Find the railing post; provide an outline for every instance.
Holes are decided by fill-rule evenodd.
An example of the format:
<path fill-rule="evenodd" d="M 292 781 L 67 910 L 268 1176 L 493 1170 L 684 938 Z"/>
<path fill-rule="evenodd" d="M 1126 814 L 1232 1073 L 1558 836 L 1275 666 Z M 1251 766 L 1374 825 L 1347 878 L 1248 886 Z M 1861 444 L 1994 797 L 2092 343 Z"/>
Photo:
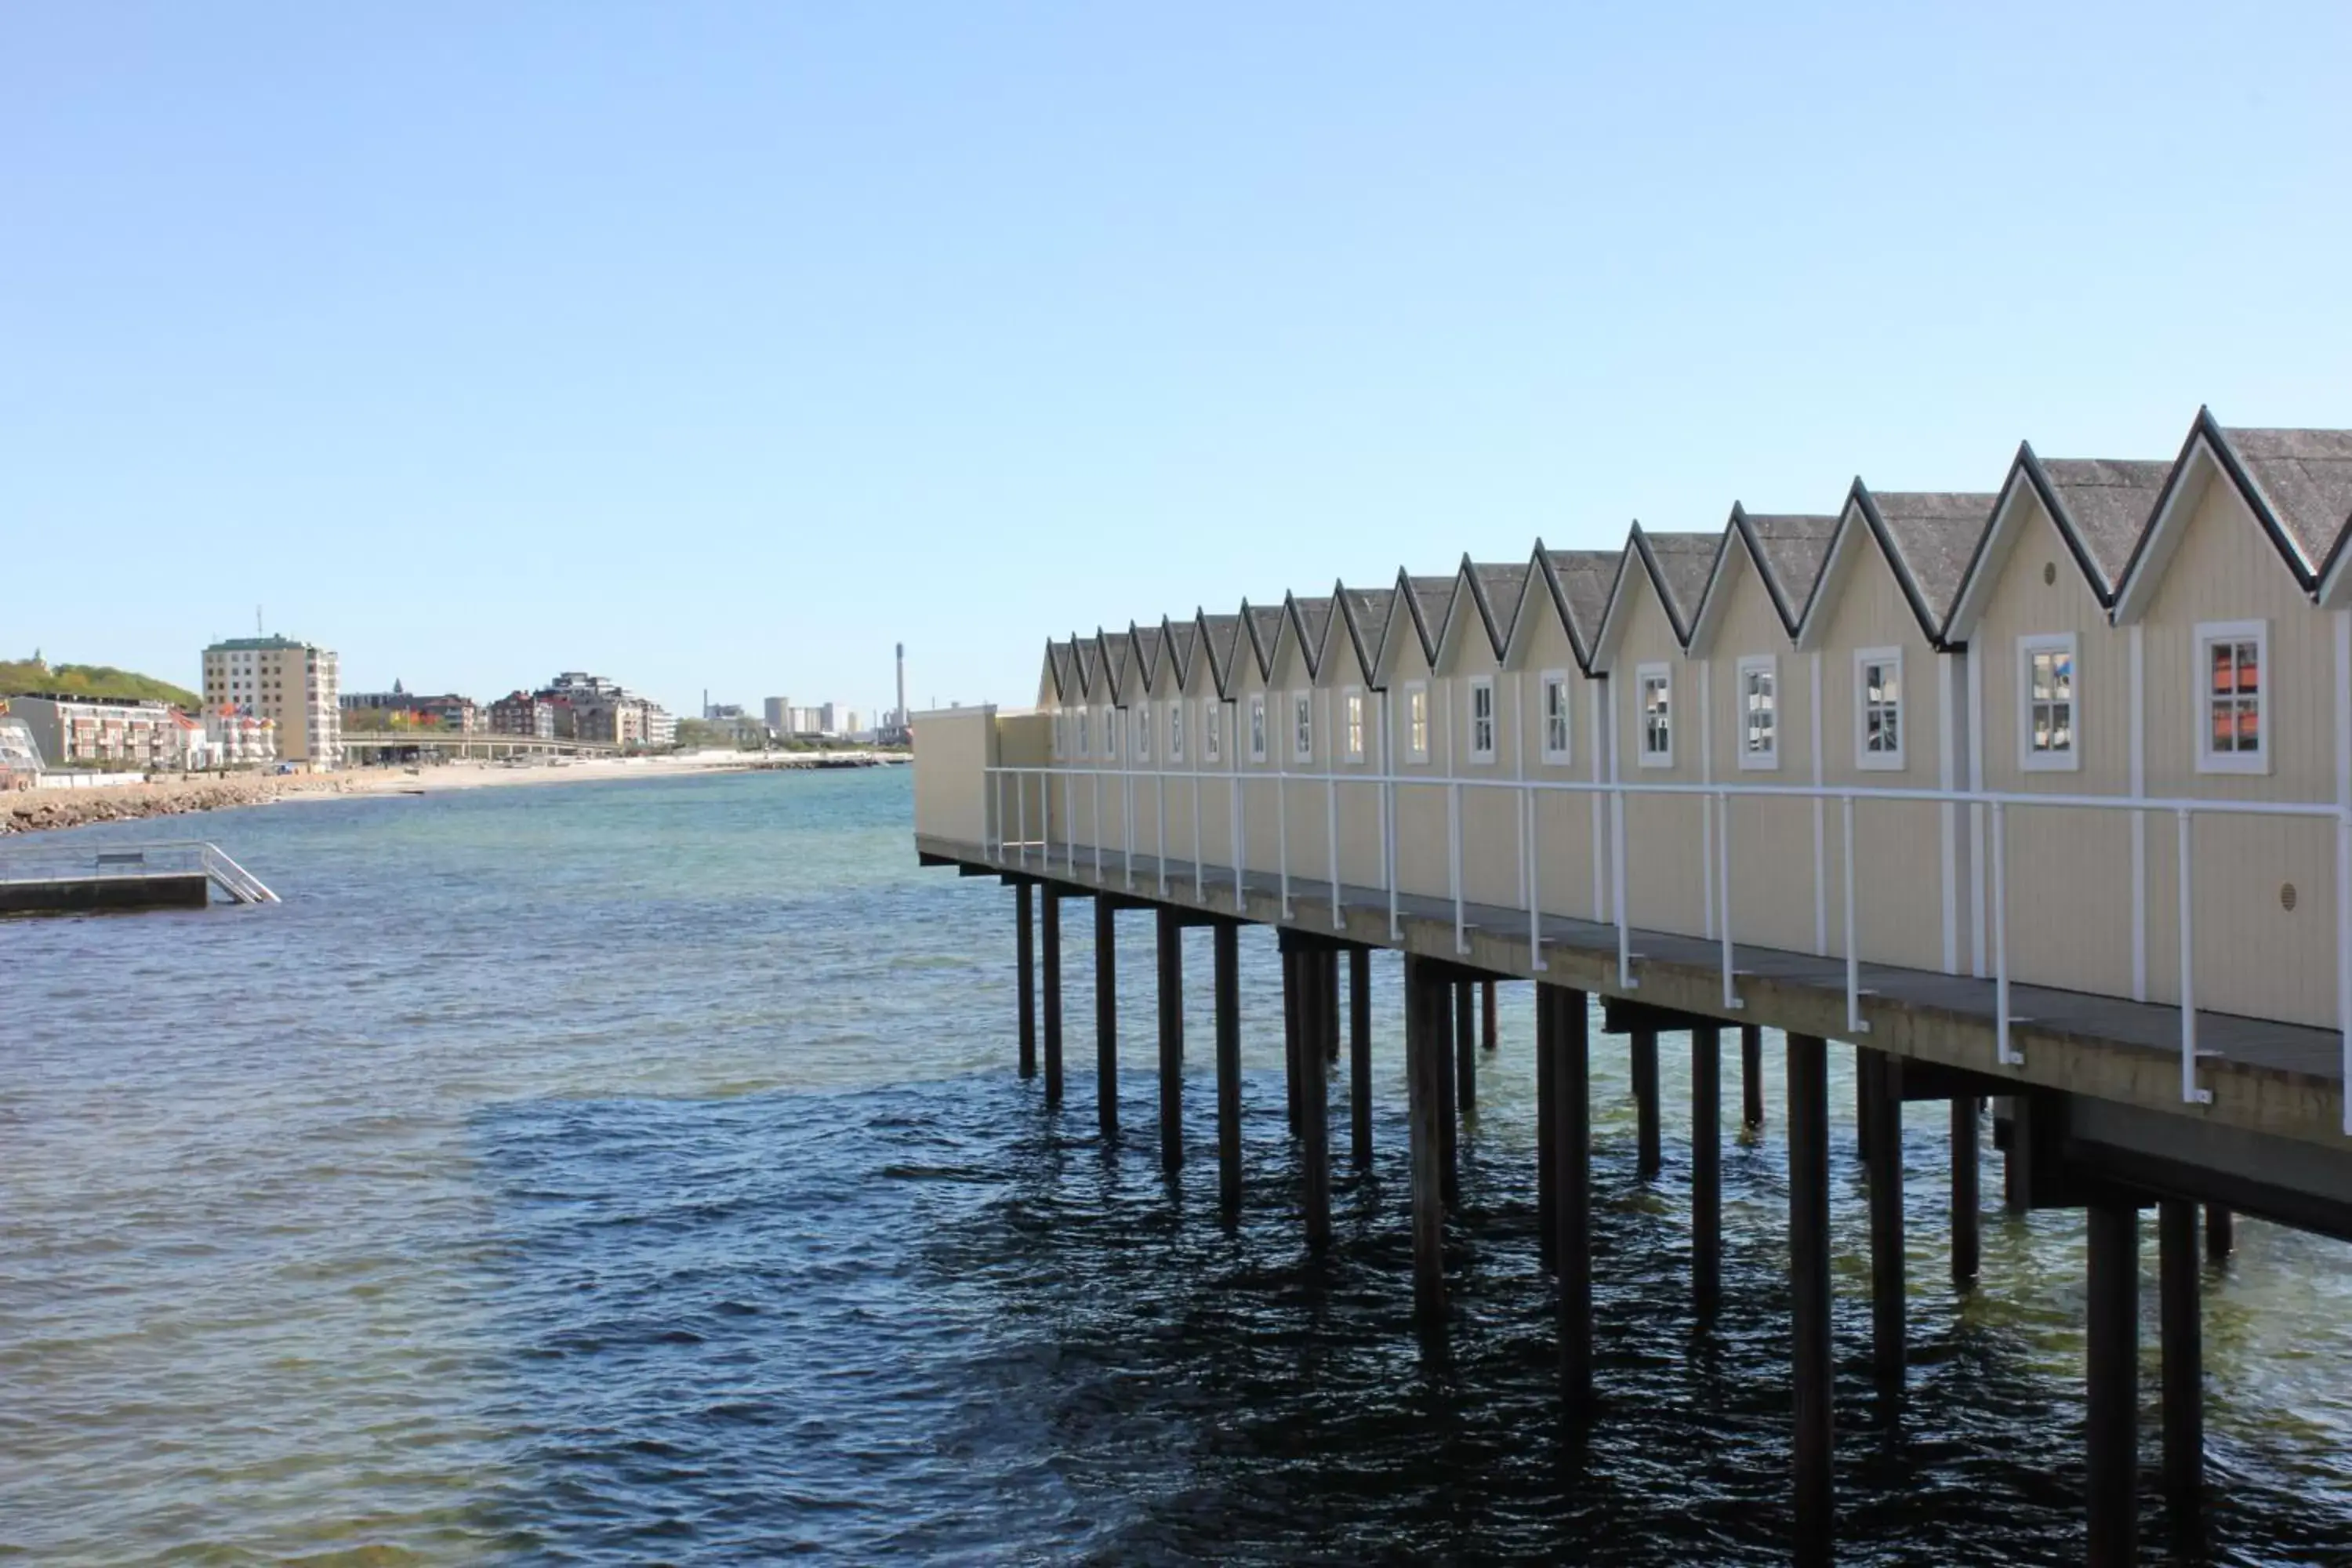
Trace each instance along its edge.
<path fill-rule="evenodd" d="M 1991 806 L 1991 894 L 1996 994 L 1996 1032 L 1997 1061 L 2003 1066 L 2021 1065 L 2022 1058 L 2011 1043 L 2011 983 L 2007 952 L 2005 817 L 2003 805 L 1997 800 Z"/>
<path fill-rule="evenodd" d="M 1719 794 L 1716 801 L 1718 820 L 1715 838 L 1718 865 L 1716 881 L 1720 903 L 1718 918 L 1723 998 L 1726 1010 L 1744 1010 L 1744 1002 L 1737 994 L 1735 977 L 1735 959 L 1731 913 L 1729 830 L 1730 793 L 1727 790 Z"/>
<path fill-rule="evenodd" d="M 1014 773 L 1017 827 L 1019 836 L 1016 841 L 1017 863 L 1025 868 L 1028 862 L 1029 841 L 1027 836 L 1026 807 L 1026 772 L 1023 771 Z"/>
<path fill-rule="evenodd" d="M 1624 820 L 1624 803 L 1622 786 L 1612 784 L 1610 793 L 1612 839 L 1611 858 L 1613 902 L 1618 941 L 1619 987 L 1624 990 L 1639 989 L 1631 970 L 1630 927 L 1627 902 L 1627 843 Z"/>
<path fill-rule="evenodd" d="M 1857 873 L 1855 862 L 1854 801 L 1851 794 L 1841 796 L 1843 806 L 1844 935 L 1848 1030 L 1857 1036 L 1870 1032 L 1870 1025 L 1862 1018 L 1860 1010 L 1859 960 L 1856 932 Z"/>
<path fill-rule="evenodd" d="M 2212 1093 L 2199 1087 L 2197 1080 L 2197 1027 L 2194 992 L 2194 962 L 2191 812 L 2184 806 L 2177 811 L 2179 870 L 2178 874 L 2180 985 L 2180 1065 L 2182 1099 L 2185 1103 L 2210 1104 Z"/>
<path fill-rule="evenodd" d="M 1538 795 L 1523 785 L 1519 791 L 1524 823 L 1523 840 L 1528 895 L 1528 941 L 1531 970 L 1539 973 L 1549 969 L 1542 949 L 1540 870 Z"/>

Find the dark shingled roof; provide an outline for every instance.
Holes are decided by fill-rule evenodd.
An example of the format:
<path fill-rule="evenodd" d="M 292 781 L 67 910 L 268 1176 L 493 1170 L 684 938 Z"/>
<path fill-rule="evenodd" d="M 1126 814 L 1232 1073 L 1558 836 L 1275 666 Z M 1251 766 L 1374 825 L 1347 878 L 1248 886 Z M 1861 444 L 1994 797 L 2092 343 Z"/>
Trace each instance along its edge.
<path fill-rule="evenodd" d="M 1098 632 L 1097 636 L 1108 679 L 1108 690 L 1115 700 L 1125 697 L 1127 690 L 1127 680 L 1130 661 L 1129 657 L 1131 646 L 1121 634 Z"/>
<path fill-rule="evenodd" d="M 1099 661 L 1097 645 L 1093 640 L 1077 637 L 1074 634 L 1072 645 L 1082 692 L 1090 697 L 1099 693 Z"/>
<path fill-rule="evenodd" d="M 1578 647 L 1589 654 L 1605 615 L 1608 600 L 1622 562 L 1622 552 L 1580 551 L 1546 551 L 1546 558 L 1559 582 L 1570 621 L 1572 637 Z"/>
<path fill-rule="evenodd" d="M 1778 604 L 1785 626 L 1794 626 L 1828 558 L 1829 548 L 1839 521 L 1835 515 L 1746 513 L 1740 514 L 1754 542 L 1768 590 Z"/>
<path fill-rule="evenodd" d="M 1507 646 L 1530 566 L 1527 562 L 1513 563 L 1470 563 L 1467 567 L 1492 618 L 1488 630 L 1497 658 Z"/>
<path fill-rule="evenodd" d="M 1438 577 L 1411 576 L 1406 581 L 1428 638 L 1433 642 L 1442 637 L 1457 578 L 1450 575 Z"/>
<path fill-rule="evenodd" d="M 2223 433 L 2233 454 L 2315 573 L 2327 561 L 2347 526 L 2352 526 L 2352 431 L 2243 428 L 2224 428 Z"/>
<path fill-rule="evenodd" d="M 1203 629 L 1205 651 L 1210 658 L 1212 678 L 1222 690 L 1231 684 L 1241 620 L 1237 615 L 1214 615 L 1203 614 L 1199 618 Z"/>
<path fill-rule="evenodd" d="M 1996 495 L 1973 492 L 1869 492 L 1870 500 L 1924 603 L 1931 637 L 1938 636 L 1948 619 L 1968 566 L 1990 521 Z"/>
<path fill-rule="evenodd" d="M 1071 645 L 1049 638 L 1048 656 L 1055 684 L 1057 695 L 1066 699 L 1076 694 L 1074 688 L 1075 666 Z"/>
<path fill-rule="evenodd" d="M 1686 532 L 1653 532 L 1643 530 L 1641 537 L 1655 566 L 1671 620 L 1679 638 L 1685 641 L 1721 542 L 1720 534 Z"/>
<path fill-rule="evenodd" d="M 1391 591 L 1346 589 L 1343 584 L 1339 589 L 1345 612 L 1352 625 L 1359 641 L 1357 650 L 1359 660 L 1369 674 L 1378 656 L 1393 603 L 1393 595 Z"/>
<path fill-rule="evenodd" d="M 1137 626 L 1131 629 L 1140 668 L 1140 680 L 1147 685 L 1156 680 L 1163 650 L 1160 630 L 1156 627 Z"/>
<path fill-rule="evenodd" d="M 1284 612 L 1280 605 L 1262 606 L 1252 605 L 1247 607 L 1251 631 L 1254 637 L 1258 658 L 1260 678 L 1265 679 L 1269 672 L 1271 657 L 1276 645 Z"/>
<path fill-rule="evenodd" d="M 2149 519 L 2172 466 L 2168 462 L 2093 459 L 2037 459 L 2099 578 L 2095 586 L 2102 598 L 2110 597 Z"/>
<path fill-rule="evenodd" d="M 1304 628 L 1306 647 L 1303 650 L 1310 670 L 1318 669 L 1325 648 L 1333 601 L 1328 597 L 1303 598 L 1293 595 L 1291 602 Z"/>
<path fill-rule="evenodd" d="M 1180 683 L 1190 685 L 1195 649 L 1195 627 L 1192 622 L 1177 623 L 1171 619 L 1166 625 L 1164 630 L 1169 654 L 1174 662 L 1176 678 Z"/>

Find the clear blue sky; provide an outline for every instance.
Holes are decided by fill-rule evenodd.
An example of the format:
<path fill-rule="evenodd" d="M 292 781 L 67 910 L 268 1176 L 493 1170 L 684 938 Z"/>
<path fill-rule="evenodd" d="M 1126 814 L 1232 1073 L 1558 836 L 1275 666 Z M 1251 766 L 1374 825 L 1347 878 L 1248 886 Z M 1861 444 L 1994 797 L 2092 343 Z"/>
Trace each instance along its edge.
<path fill-rule="evenodd" d="M 194 680 L 200 645 L 254 622 L 340 649 L 346 684 L 499 692 L 568 668 L 593 668 L 688 711 L 699 697 L 887 703 L 891 642 L 908 643 L 913 700 L 1030 700 L 1045 636 L 1452 562 L 1622 541 L 1623 524 L 1717 528 L 1735 497 L 1764 510 L 1830 510 L 1856 471 L 1882 488 L 1992 488 L 2021 436 L 2049 456 L 2170 457 L 2200 401 L 2230 423 L 2352 426 L 2352 6 L 1804 7 L 501 4 L 16 4 L 0 11 L 0 647 Z"/>

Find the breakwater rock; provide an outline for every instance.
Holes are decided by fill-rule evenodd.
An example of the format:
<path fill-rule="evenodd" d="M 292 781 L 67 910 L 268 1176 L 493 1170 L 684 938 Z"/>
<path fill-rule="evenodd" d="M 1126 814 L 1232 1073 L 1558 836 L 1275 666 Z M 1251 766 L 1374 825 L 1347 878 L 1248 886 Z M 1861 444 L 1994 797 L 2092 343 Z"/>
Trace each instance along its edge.
<path fill-rule="evenodd" d="M 290 793 L 340 790 L 340 781 L 328 777 L 297 775 L 212 778 L 164 781 L 88 790 L 31 790 L 0 794 L 0 835 L 85 826 L 93 823 L 170 816 L 263 804 Z"/>

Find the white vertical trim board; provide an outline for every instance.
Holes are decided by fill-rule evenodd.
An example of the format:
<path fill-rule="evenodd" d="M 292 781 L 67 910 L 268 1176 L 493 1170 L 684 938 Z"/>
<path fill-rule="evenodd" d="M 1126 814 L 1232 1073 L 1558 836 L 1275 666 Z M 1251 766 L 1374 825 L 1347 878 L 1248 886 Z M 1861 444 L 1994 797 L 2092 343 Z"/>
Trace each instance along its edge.
<path fill-rule="evenodd" d="M 2147 853 L 2147 814 L 2135 810 L 2130 818 L 2131 846 L 2130 921 L 2131 924 L 2133 999 L 2143 1002 L 2148 1000 Z M 2134 622 L 2127 627 L 2129 792 L 2136 800 L 2146 797 L 2146 727 L 2143 623 Z"/>
<path fill-rule="evenodd" d="M 1817 955 L 1827 956 L 1828 915 L 1827 911 L 1825 801 L 1817 795 L 1812 801 L 1813 817 L 1815 948 Z M 1810 658 L 1812 783 L 1817 789 L 1824 783 L 1823 743 L 1825 719 L 1822 699 L 1822 668 L 1821 653 L 1815 650 Z"/>
<path fill-rule="evenodd" d="M 1716 870 L 1714 815 L 1706 796 L 1700 796 L 1703 900 L 1703 935 L 1711 942 L 1716 937 Z M 1701 661 L 1698 666 L 1698 727 L 1702 783 L 1712 784 L 1714 779 L 1712 754 L 1711 663 Z"/>
<path fill-rule="evenodd" d="M 1987 864 L 1986 817 L 1982 805 L 1969 806 L 1970 914 L 1973 977 L 1982 979 L 1989 974 L 1986 881 Z M 1984 785 L 1982 660 L 1972 654 L 1967 659 L 1968 742 L 1969 789 L 1980 792 Z"/>
<path fill-rule="evenodd" d="M 1591 903 L 1595 922 L 1607 920 L 1605 849 L 1606 837 L 1604 796 L 1596 791 L 1591 797 Z M 1602 782 L 1604 755 L 1613 755 L 1615 737 L 1604 728 L 1602 681 L 1587 680 L 1591 780 L 1595 784 Z M 1608 767 L 1611 780 L 1614 779 L 1613 763 Z"/>
<path fill-rule="evenodd" d="M 1958 807 L 1948 800 L 1939 805 L 1941 910 L 1941 954 L 1944 972 L 1953 974 L 1958 973 Z M 1953 791 L 1959 747 L 1959 721 L 1955 659 L 1958 657 L 1948 652 L 1937 654 L 1941 733 L 1939 747 L 1939 789 Z"/>

